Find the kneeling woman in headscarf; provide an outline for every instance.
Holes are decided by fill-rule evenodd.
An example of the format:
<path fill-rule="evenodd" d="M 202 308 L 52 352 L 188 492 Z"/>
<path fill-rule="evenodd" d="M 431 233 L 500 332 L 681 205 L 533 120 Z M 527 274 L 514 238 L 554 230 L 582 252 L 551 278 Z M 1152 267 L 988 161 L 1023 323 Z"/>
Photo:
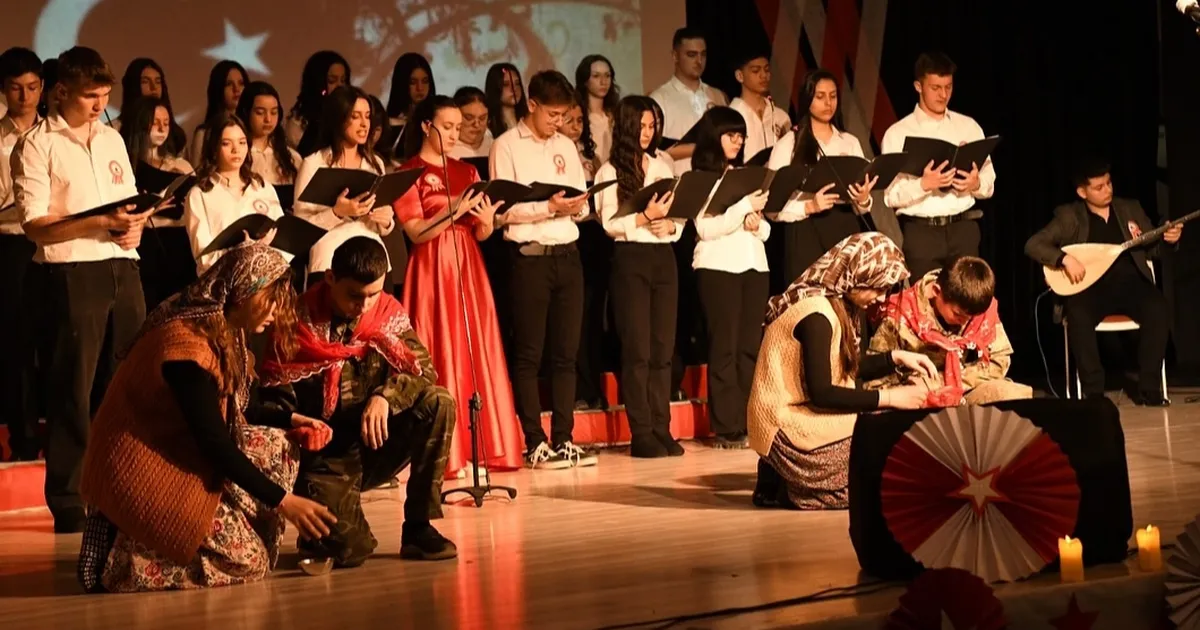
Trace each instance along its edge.
<path fill-rule="evenodd" d="M 298 455 L 290 437 L 313 449 L 330 430 L 323 423 L 302 416 L 247 407 L 254 365 L 246 346 L 246 335 L 264 330 L 273 323 L 280 328 L 282 344 L 294 346 L 294 300 L 289 267 L 280 254 L 263 244 L 252 243 L 229 251 L 197 281 L 152 312 L 115 374 L 93 423 L 82 472 L 81 489 L 90 511 L 79 562 L 79 577 L 88 592 L 122 592 L 210 587 L 262 580 L 275 564 L 286 519 L 298 527 L 302 536 L 321 537 L 335 519 L 323 505 L 290 494 L 298 469 Z"/>
<path fill-rule="evenodd" d="M 927 393 L 923 386 L 913 385 L 873 391 L 860 390 L 855 381 L 873 379 L 895 369 L 911 369 L 930 378 L 936 369 L 925 355 L 903 351 L 860 357 L 859 334 L 866 310 L 909 276 L 901 250 L 882 233 L 868 232 L 848 236 L 809 267 L 784 293 L 769 300 L 764 333 L 748 407 L 749 445 L 760 454 L 757 485 L 752 499 L 757 506 L 802 509 L 842 509 L 848 507 L 848 464 L 851 436 L 858 413 L 885 408 L 914 409 L 922 407 Z"/>

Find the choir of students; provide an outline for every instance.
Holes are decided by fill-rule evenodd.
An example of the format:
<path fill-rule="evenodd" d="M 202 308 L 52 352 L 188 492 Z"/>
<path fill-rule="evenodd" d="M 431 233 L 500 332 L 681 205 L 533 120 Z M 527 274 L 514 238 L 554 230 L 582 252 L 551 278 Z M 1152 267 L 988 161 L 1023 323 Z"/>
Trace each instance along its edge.
<path fill-rule="evenodd" d="M 725 95 L 701 80 L 708 59 L 704 34 L 684 27 L 673 38 L 674 77 L 647 96 L 620 96 L 611 62 L 599 54 L 580 60 L 573 84 L 558 71 L 538 72 L 525 84 L 516 66 L 502 62 L 489 68 L 482 89 L 464 85 L 450 97 L 438 94 L 429 61 L 412 52 L 397 59 L 386 104 L 351 84 L 351 67 L 339 53 L 324 50 L 307 59 L 295 104 L 287 112 L 274 85 L 252 79 L 235 61 L 218 62 L 208 80 L 206 113 L 189 145 L 174 119 L 163 68 L 148 58 L 132 62 L 123 77 L 122 138 L 100 121 L 114 80 L 96 51 L 77 47 L 59 57 L 50 118 L 35 114 L 43 67 L 29 51 L 8 50 L 0 67 L 9 113 L 0 123 L 0 148 L 14 155 L 0 166 L 0 207 L 16 202 L 15 212 L 0 211 L 0 250 L 6 294 L 20 294 L 30 256 L 39 263 L 48 329 L 43 363 L 54 396 L 48 409 L 47 498 L 59 527 L 69 531 L 83 521 L 77 486 L 94 381 L 101 387 L 145 311 L 183 286 L 160 278 L 139 282 L 136 258 L 161 256 L 170 238 L 143 239 L 144 216 L 126 210 L 74 222 L 60 219 L 133 194 L 135 165 L 198 176 L 179 222 L 158 217 L 148 226 L 159 232 L 186 227 L 196 272 L 210 268 L 222 252 L 198 256 L 223 230 L 246 214 L 293 215 L 328 231 L 305 258 L 310 281 L 328 269 L 336 246 L 357 235 L 382 242 L 390 259 L 392 284 L 432 355 L 438 385 L 450 390 L 465 421 L 472 392 L 480 392 L 482 461 L 471 463 L 467 422 L 455 429 L 447 475 L 469 467 L 554 469 L 596 464 L 595 453 L 574 444 L 573 421 L 585 372 L 599 371 L 580 337 L 599 338 L 610 316 L 620 345 L 620 387 L 636 457 L 677 456 L 684 452 L 670 431 L 670 403 L 678 388 L 679 340 L 693 334 L 694 310 L 703 314 L 708 365 L 709 416 L 716 448 L 747 447 L 747 410 L 770 284 L 766 243 L 777 221 L 785 287 L 831 246 L 862 229 L 860 216 L 871 211 L 873 180 L 857 181 L 844 199 L 825 189 L 815 194 L 795 193 L 780 212 L 765 218 L 766 192 L 750 193 L 722 211 L 668 218 L 674 194 L 658 194 L 641 212 L 617 213 L 641 188 L 693 169 L 723 175 L 766 150 L 770 168 L 816 163 L 823 155 L 864 155 L 861 142 L 842 128 L 835 75 L 821 69 L 810 73 L 797 96 L 797 125 L 769 98 L 770 59 L 757 51 L 742 56 L 733 72 L 742 92 L 728 107 Z M 900 178 L 887 189 L 885 200 L 902 211 L 907 250 L 939 236 L 946 244 L 913 258 L 930 262 L 977 247 L 978 231 L 961 213 L 993 190 L 991 161 L 966 174 L 930 164 L 923 177 Z M 945 57 L 923 56 L 917 68 L 918 109 L 884 136 L 884 151 L 899 151 L 906 135 L 929 135 L 957 141 L 983 137 L 975 121 L 947 109 L 954 68 Z M 423 168 L 415 186 L 391 207 L 377 207 L 374 194 L 340 195 L 331 207 L 299 200 L 319 170 L 334 167 L 383 173 Z M 547 201 L 516 203 L 498 215 L 499 202 L 466 189 L 483 176 L 526 184 L 549 183 L 585 190 L 590 182 L 616 182 L 593 198 L 560 192 Z M 7 410 L 17 456 L 30 457 L 25 406 Z M 5 387 L 28 382 L 29 351 L 5 356 Z M 550 436 L 542 431 L 538 375 L 547 370 L 552 415 Z M 1 307 L 10 326 L 22 318 L 17 299 Z M 589 250 L 584 234 L 593 228 L 608 248 Z M 461 160 L 487 157 L 487 173 Z"/>

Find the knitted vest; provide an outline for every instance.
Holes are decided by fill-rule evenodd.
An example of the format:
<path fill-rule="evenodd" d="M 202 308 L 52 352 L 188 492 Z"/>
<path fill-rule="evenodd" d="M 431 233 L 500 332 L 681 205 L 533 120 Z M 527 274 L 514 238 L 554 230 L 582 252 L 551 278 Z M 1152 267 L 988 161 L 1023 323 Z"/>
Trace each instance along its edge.
<path fill-rule="evenodd" d="M 851 437 L 857 414 L 819 410 L 808 404 L 809 397 L 805 390 L 801 344 L 793 336 L 794 327 L 808 315 L 816 313 L 825 317 L 831 325 L 832 333 L 830 353 L 831 373 L 836 384 L 847 387 L 854 387 L 854 379 L 842 374 L 839 352 L 842 332 L 837 316 L 827 297 L 803 298 L 766 327 L 757 363 L 748 405 L 747 415 L 750 446 L 762 456 L 767 455 L 778 432 L 782 432 L 797 448 L 808 451 Z"/>
<path fill-rule="evenodd" d="M 221 381 L 218 361 L 205 338 L 181 321 L 173 321 L 146 333 L 121 362 L 94 419 L 82 470 L 81 493 L 87 502 L 98 509 L 124 533 L 176 563 L 187 564 L 211 530 L 223 483 L 197 446 L 175 398 L 161 375 L 162 363 L 177 360 L 192 360 Z M 228 398 L 219 402 L 223 414 L 228 407 Z"/>

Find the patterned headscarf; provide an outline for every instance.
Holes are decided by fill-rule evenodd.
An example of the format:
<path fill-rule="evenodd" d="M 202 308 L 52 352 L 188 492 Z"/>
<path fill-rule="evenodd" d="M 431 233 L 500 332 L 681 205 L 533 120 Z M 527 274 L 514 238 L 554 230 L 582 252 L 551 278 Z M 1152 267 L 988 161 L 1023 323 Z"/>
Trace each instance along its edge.
<path fill-rule="evenodd" d="M 224 312 L 231 306 L 245 301 L 286 274 L 291 269 L 281 254 L 271 247 L 257 243 L 249 243 L 226 251 L 216 263 L 187 288 L 169 298 L 150 313 L 134 341 L 134 344 L 149 331 L 176 320 L 193 320 Z M 243 332 L 239 330 L 235 333 L 236 352 L 238 356 L 230 358 L 249 365 L 250 359 Z M 249 379 L 244 379 L 236 392 L 239 409 L 244 409 L 249 397 Z"/>
<path fill-rule="evenodd" d="M 780 295 L 774 297 L 769 300 L 765 323 L 769 324 L 779 317 L 791 306 L 808 297 L 823 296 L 832 297 L 845 295 L 852 289 L 859 288 L 885 291 L 909 277 L 902 251 L 884 234 L 877 232 L 862 232 L 845 238 L 822 256 L 807 269 Z"/>

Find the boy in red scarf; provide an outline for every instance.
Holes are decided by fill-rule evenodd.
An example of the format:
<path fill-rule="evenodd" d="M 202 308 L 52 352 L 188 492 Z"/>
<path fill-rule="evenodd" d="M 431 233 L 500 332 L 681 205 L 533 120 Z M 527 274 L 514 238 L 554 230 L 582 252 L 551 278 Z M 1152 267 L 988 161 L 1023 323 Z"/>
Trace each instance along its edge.
<path fill-rule="evenodd" d="M 984 260 L 970 255 L 952 259 L 946 267 L 928 273 L 912 286 L 891 297 L 875 315 L 877 329 L 871 340 L 869 351 L 874 354 L 902 350 L 926 354 L 938 368 L 938 382 L 928 383 L 931 390 L 928 403 L 932 406 L 955 406 L 961 404 L 979 404 L 1032 397 L 1032 388 L 1004 378 L 1011 364 L 1012 347 L 998 318 L 997 303 L 994 297 L 995 280 L 993 272 Z M 896 385 L 902 377 L 892 375 L 867 384 L 872 389 Z"/>
<path fill-rule="evenodd" d="M 437 377 L 426 349 L 412 329 L 405 308 L 382 288 L 389 264 L 382 245 L 367 237 L 354 237 L 338 247 L 324 279 L 301 296 L 298 307 L 297 352 L 286 360 L 275 354 L 271 343 L 260 370 L 263 386 L 260 395 L 265 404 L 324 419 L 333 430 L 332 441 L 317 453 L 304 452 L 294 493 L 329 506 L 339 520 L 330 535 L 318 541 L 300 540 L 301 554 L 333 558 L 337 567 L 360 566 L 378 545 L 361 509 L 360 492 L 385 484 L 411 462 L 400 551 L 402 558 L 432 560 L 456 557 L 455 544 L 441 536 L 429 521 L 442 516 L 440 494 L 457 406 L 448 391 L 435 385 Z"/>

